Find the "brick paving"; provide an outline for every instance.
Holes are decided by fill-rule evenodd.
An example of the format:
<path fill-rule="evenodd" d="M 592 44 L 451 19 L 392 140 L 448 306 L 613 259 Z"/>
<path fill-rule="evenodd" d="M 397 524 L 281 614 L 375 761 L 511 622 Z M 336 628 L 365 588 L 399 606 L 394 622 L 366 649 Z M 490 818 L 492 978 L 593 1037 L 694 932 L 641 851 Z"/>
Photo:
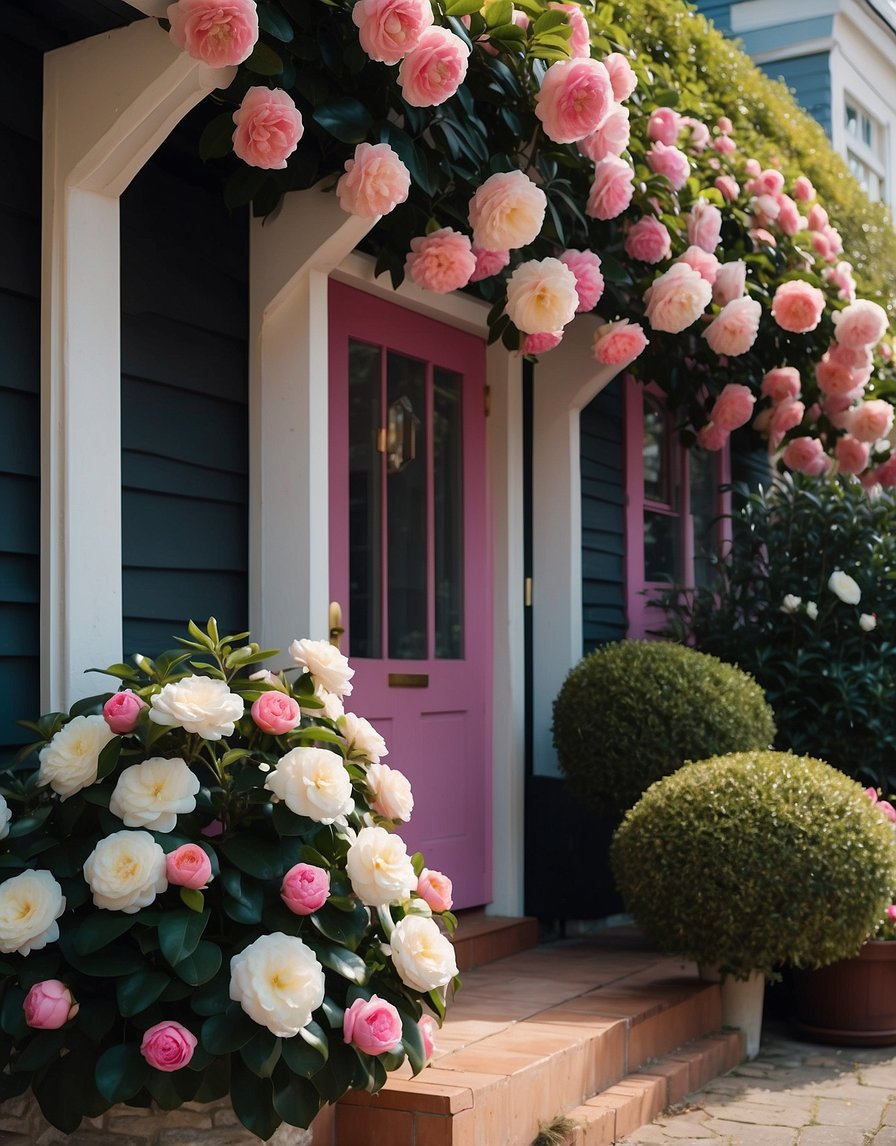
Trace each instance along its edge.
<path fill-rule="evenodd" d="M 758 1058 L 737 1067 L 686 1098 L 650 1124 L 618 1141 L 627 1146 L 896 1146 L 896 1048 L 841 1048 L 800 1041 L 783 1022 L 766 1024 Z"/>

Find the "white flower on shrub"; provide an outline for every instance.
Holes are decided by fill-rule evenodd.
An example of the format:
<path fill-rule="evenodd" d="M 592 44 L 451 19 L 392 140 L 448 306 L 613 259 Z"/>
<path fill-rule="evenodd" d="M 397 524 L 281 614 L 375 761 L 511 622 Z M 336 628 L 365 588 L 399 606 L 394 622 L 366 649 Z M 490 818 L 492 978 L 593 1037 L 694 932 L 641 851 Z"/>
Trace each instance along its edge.
<path fill-rule="evenodd" d="M 831 575 L 828 581 L 828 587 L 842 602 L 852 605 L 858 604 L 861 598 L 861 591 L 856 581 L 849 575 L 839 570 L 835 570 Z"/>
<path fill-rule="evenodd" d="M 802 602 L 801 597 L 791 594 L 787 594 L 783 599 L 781 611 L 787 613 L 793 613 L 797 611 Z"/>
<path fill-rule="evenodd" d="M 121 772 L 110 800 L 110 811 L 128 827 L 146 828 L 162 833 L 173 831 L 177 821 L 177 815 L 192 812 L 196 805 L 195 797 L 200 787 L 200 782 L 183 759 L 152 757 L 142 763 L 130 766 Z"/>
<path fill-rule="evenodd" d="M 243 698 L 231 692 L 224 681 L 201 675 L 192 675 L 165 685 L 158 694 L 152 696 L 149 718 L 158 725 L 180 727 L 209 741 L 216 741 L 233 734 L 235 722 L 244 714 Z"/>
<path fill-rule="evenodd" d="M 9 833 L 12 813 L 4 797 L 0 794 L 0 840 L 4 839 Z"/>
<path fill-rule="evenodd" d="M 873 631 L 877 626 L 877 619 L 875 614 L 864 613 L 860 615 L 858 623 L 861 629 L 866 632 Z"/>
<path fill-rule="evenodd" d="M 374 810 L 387 819 L 407 822 L 411 817 L 414 805 L 410 783 L 403 773 L 384 764 L 375 763 L 370 766 L 367 772 L 366 781 L 372 798 L 371 805 Z"/>
<path fill-rule="evenodd" d="M 365 760 L 376 765 L 381 758 L 389 753 L 384 739 L 368 720 L 353 713 L 345 713 L 338 720 L 339 728 L 346 741 L 346 753 L 348 758 Z"/>
<path fill-rule="evenodd" d="M 417 915 L 407 915 L 396 924 L 390 939 L 392 961 L 401 979 L 407 986 L 425 992 L 446 986 L 457 973 L 457 968 L 454 947 L 432 919 Z"/>
<path fill-rule="evenodd" d="M 117 910 L 131 914 L 151 904 L 168 886 L 165 853 L 148 832 L 123 830 L 100 840 L 84 864 L 84 877 L 91 890 L 95 906 L 102 909 Z"/>
<path fill-rule="evenodd" d="M 337 693 L 329 691 L 321 686 L 316 686 L 314 693 L 315 698 L 323 704 L 322 708 L 301 704 L 302 696 L 297 696 L 301 709 L 304 714 L 318 719 L 324 717 L 335 722 L 344 715 L 344 704 L 342 699 Z"/>
<path fill-rule="evenodd" d="M 40 765 L 38 779 L 40 786 L 48 785 L 64 800 L 84 788 L 96 783 L 99 756 L 105 746 L 113 739 L 114 735 L 102 715 L 77 716 L 60 729 L 39 754 Z"/>
<path fill-rule="evenodd" d="M 277 1037 L 290 1038 L 296 1035 L 309 1023 L 312 1014 L 323 1002 L 325 990 L 323 969 L 310 948 L 300 938 L 276 932 L 258 938 L 230 960 L 230 998 L 238 1002 L 247 1015 L 255 1022 L 266 1027 Z"/>
<path fill-rule="evenodd" d="M 816 602 L 812 601 L 807 601 L 805 608 L 806 613 L 810 620 L 815 621 L 818 617 L 818 607 Z"/>
<path fill-rule="evenodd" d="M 352 693 L 351 679 L 354 674 L 354 669 L 350 668 L 347 658 L 333 645 L 326 641 L 302 640 L 293 640 L 289 648 L 289 653 L 301 668 L 311 674 L 316 686 L 319 685 L 341 698 Z"/>
<path fill-rule="evenodd" d="M 361 828 L 349 849 L 346 859 L 346 870 L 355 893 L 364 904 L 374 907 L 400 903 L 408 898 L 417 885 L 417 879 L 403 839 L 379 826 Z"/>
<path fill-rule="evenodd" d="M 292 812 L 323 824 L 332 824 L 338 817 L 350 814 L 354 807 L 351 781 L 341 756 L 327 749 L 308 747 L 298 747 L 285 754 L 265 780 L 265 787 L 286 803 Z"/>
<path fill-rule="evenodd" d="M 66 902 L 61 887 L 49 871 L 28 870 L 7 880 L 0 887 L 0 952 L 5 954 L 16 953 L 27 955 L 30 951 L 40 949 L 59 938 L 59 929 L 56 920 L 65 912 Z"/>

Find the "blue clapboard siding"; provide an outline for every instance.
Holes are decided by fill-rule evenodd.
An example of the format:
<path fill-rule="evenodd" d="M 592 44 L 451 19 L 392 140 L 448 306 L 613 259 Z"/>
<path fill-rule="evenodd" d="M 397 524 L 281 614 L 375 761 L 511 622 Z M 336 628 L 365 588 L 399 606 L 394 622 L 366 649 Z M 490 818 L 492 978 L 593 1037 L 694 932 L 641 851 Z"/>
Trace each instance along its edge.
<path fill-rule="evenodd" d="M 730 13 L 731 0 L 694 0 L 696 9 L 715 25 L 725 35 L 731 35 Z"/>
<path fill-rule="evenodd" d="M 582 410 L 580 421 L 583 602 L 583 653 L 591 652 L 598 644 L 624 637 L 626 630 L 624 557 L 625 531 L 622 383 L 618 377 Z"/>
<path fill-rule="evenodd" d="M 201 622 L 215 614 L 223 631 L 244 631 L 247 620 L 248 511 L 247 314 L 248 219 L 245 211 L 230 215 L 223 205 L 220 188 L 194 157 L 205 111 L 193 113 L 122 197 L 122 382 L 123 616 L 125 656 L 140 652 L 150 656 L 173 646 L 189 618 Z"/>
<path fill-rule="evenodd" d="M 829 53 L 824 52 L 761 65 L 762 69 L 770 78 L 783 81 L 793 92 L 797 103 L 807 112 L 831 135 L 832 103 Z"/>

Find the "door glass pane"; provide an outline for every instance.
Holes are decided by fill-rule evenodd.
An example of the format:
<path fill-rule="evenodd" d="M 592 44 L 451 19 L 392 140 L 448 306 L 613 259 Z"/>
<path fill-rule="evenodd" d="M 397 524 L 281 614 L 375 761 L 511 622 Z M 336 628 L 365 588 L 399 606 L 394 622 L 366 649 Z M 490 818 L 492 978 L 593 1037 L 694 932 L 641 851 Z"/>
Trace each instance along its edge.
<path fill-rule="evenodd" d="M 644 514 L 644 580 L 648 583 L 661 582 L 669 580 L 679 582 L 681 577 L 680 560 L 680 526 L 678 516 L 646 510 Z"/>
<path fill-rule="evenodd" d="M 426 368 L 424 362 L 387 351 L 387 549 L 387 581 L 388 657 L 398 659 L 424 659 L 428 656 L 427 623 L 427 542 L 428 532 L 427 509 Z"/>
<path fill-rule="evenodd" d="M 463 539 L 462 396 L 461 375 L 437 367 L 434 372 L 433 423 L 434 514 L 435 604 L 435 657 L 447 659 L 463 658 L 463 576 L 464 562 Z"/>
<path fill-rule="evenodd" d="M 668 453 L 668 431 L 667 420 L 662 409 L 649 395 L 644 394 L 643 454 L 644 500 L 672 504 L 668 485 L 669 464 Z"/>
<path fill-rule="evenodd" d="M 382 555 L 381 551 L 382 513 L 381 455 L 377 449 L 378 429 L 381 423 L 381 348 L 350 339 L 349 350 L 349 605 L 350 656 L 377 657 L 382 656 L 381 585 Z"/>
<path fill-rule="evenodd" d="M 704 588 L 710 584 L 711 558 L 717 546 L 718 532 L 717 483 L 717 454 L 702 450 L 689 450 L 688 455 L 690 494 L 690 509 L 692 522 L 694 546 L 693 584 Z"/>

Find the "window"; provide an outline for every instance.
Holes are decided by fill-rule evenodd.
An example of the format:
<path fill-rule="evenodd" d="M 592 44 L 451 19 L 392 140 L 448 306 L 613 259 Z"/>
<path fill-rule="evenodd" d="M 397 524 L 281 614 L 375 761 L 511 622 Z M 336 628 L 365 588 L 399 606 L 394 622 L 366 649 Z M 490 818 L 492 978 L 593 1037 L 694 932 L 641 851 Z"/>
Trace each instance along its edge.
<path fill-rule="evenodd" d="M 647 605 L 651 590 L 660 590 L 670 584 L 703 585 L 709 582 L 711 555 L 720 540 L 721 517 L 729 507 L 728 495 L 720 493 L 720 486 L 730 480 L 730 456 L 728 447 L 718 453 L 683 448 L 661 392 L 628 376 L 626 380 L 626 592 L 630 637 L 643 637 L 663 623 L 659 613 Z"/>
<path fill-rule="evenodd" d="M 846 156 L 850 169 L 868 196 L 875 200 L 886 200 L 888 193 L 886 182 L 887 139 L 885 126 L 848 95 L 845 99 L 844 114 Z"/>

